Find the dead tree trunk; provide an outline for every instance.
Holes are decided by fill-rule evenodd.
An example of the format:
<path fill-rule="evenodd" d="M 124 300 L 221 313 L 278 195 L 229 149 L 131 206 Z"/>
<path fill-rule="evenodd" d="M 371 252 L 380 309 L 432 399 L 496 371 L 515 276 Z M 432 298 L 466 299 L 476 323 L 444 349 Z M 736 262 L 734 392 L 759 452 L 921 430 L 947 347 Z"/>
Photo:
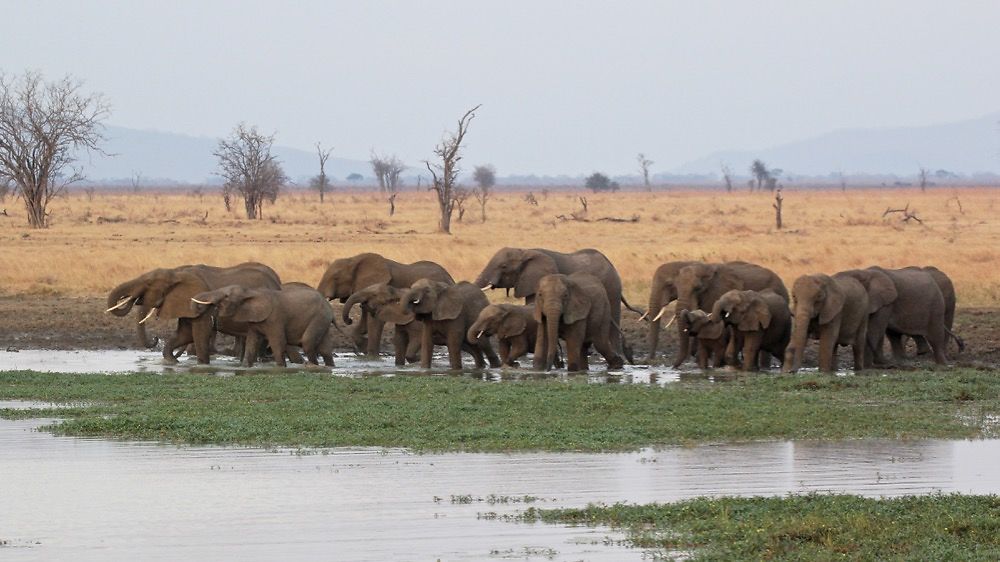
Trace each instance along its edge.
<path fill-rule="evenodd" d="M 775 199 L 775 203 L 772 205 L 776 212 L 775 218 L 776 222 L 776 229 L 781 230 L 783 225 L 782 220 L 782 205 L 783 199 L 781 193 L 781 188 L 779 187 L 776 191 Z"/>

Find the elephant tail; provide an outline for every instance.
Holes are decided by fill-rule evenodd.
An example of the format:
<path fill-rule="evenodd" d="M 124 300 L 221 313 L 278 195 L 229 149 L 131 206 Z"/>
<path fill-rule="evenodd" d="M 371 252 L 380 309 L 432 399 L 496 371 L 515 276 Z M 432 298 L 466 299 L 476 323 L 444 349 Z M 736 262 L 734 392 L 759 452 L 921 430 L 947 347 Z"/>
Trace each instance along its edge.
<path fill-rule="evenodd" d="M 623 294 L 621 298 L 621 301 L 627 309 L 641 316 L 645 316 L 646 312 L 642 310 L 636 308 L 629 304 Z"/>
<path fill-rule="evenodd" d="M 616 331 L 619 335 L 619 349 L 615 350 L 618 353 L 630 364 L 635 365 L 632 347 L 627 344 L 625 335 L 617 321 L 611 319 L 611 329 Z"/>
<path fill-rule="evenodd" d="M 949 328 L 944 328 L 949 336 L 954 339 L 958 347 L 960 353 L 964 351 L 965 347 L 965 341 L 957 335 Z"/>

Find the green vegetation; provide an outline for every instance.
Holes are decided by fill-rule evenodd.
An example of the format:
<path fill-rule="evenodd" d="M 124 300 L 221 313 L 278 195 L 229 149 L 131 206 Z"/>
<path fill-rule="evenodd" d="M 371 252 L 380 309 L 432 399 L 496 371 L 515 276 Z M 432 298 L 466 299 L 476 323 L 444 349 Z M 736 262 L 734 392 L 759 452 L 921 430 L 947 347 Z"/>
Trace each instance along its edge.
<path fill-rule="evenodd" d="M 628 542 L 637 547 L 663 549 L 665 557 L 685 553 L 701 560 L 1000 560 L 1000 496 L 933 495 L 890 499 L 874 499 L 848 495 L 811 495 L 802 496 L 738 498 L 701 498 L 670 504 L 590 506 L 584 509 L 546 509 L 530 508 L 521 516 L 521 520 L 590 525 L 603 524 L 626 530 Z"/>
<path fill-rule="evenodd" d="M 256 374 L 222 377 L 200 374 L 69 375 L 26 372 L 0 372 L 0 398 L 69 403 L 72 407 L 37 411 L 0 409 L 2 417 L 58 417 L 66 420 L 50 428 L 60 434 L 174 442 L 319 447 L 346 446 L 408 447 L 418 450 L 506 451 L 511 450 L 593 451 L 634 449 L 645 446 L 778 439 L 911 438 L 964 438 L 993 435 L 992 416 L 1000 412 L 1000 377 L 971 369 L 942 372 L 894 372 L 842 377 L 819 375 L 752 375 L 721 383 L 701 379 L 676 382 L 663 388 L 640 385 L 586 384 L 585 378 L 492 383 L 461 376 L 406 376 L 351 379 L 316 373 Z"/>

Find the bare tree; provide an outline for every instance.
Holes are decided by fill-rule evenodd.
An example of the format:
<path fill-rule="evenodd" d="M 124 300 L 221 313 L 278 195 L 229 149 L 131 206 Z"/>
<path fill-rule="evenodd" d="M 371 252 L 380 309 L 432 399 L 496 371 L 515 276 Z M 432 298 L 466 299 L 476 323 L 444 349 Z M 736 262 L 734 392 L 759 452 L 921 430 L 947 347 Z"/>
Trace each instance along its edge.
<path fill-rule="evenodd" d="M 652 191 L 652 188 L 649 177 L 649 168 L 654 162 L 651 160 L 647 159 L 643 153 L 638 153 L 637 159 L 643 179 L 644 185 L 648 191 Z"/>
<path fill-rule="evenodd" d="M 461 186 L 456 186 L 453 190 L 452 195 L 454 204 L 454 208 L 458 213 L 457 219 L 460 224 L 463 220 L 466 211 L 465 204 L 471 195 L 473 194 L 471 190 Z"/>
<path fill-rule="evenodd" d="M 488 201 L 492 194 L 492 189 L 495 184 L 496 178 L 496 173 L 495 168 L 488 164 L 475 167 L 473 176 L 478 186 L 472 192 L 481 207 L 481 222 L 485 223 L 487 219 L 486 212 L 486 208 Z"/>
<path fill-rule="evenodd" d="M 370 162 L 374 174 L 379 184 L 380 192 L 386 195 L 390 206 L 389 215 L 393 217 L 395 209 L 395 201 L 398 191 L 402 184 L 400 175 L 407 168 L 395 155 L 389 156 L 379 155 L 372 150 Z"/>
<path fill-rule="evenodd" d="M 436 192 L 440 211 L 439 230 L 450 235 L 451 218 L 455 203 L 453 191 L 456 186 L 457 177 L 460 170 L 458 166 L 461 160 L 460 152 L 461 144 L 471 121 L 475 116 L 475 112 L 482 105 L 477 105 L 465 113 L 459 120 L 456 132 L 449 134 L 437 146 L 434 151 L 441 160 L 440 164 L 425 161 L 425 165 L 432 175 L 430 189 Z"/>
<path fill-rule="evenodd" d="M 324 196 L 330 187 L 330 183 L 325 171 L 325 164 L 327 160 L 332 152 L 333 148 L 323 150 L 320 142 L 316 142 L 316 146 L 320 167 L 320 173 L 310 180 L 311 187 L 319 192 L 320 199 L 321 203 L 324 202 Z"/>
<path fill-rule="evenodd" d="M 104 139 L 102 121 L 110 115 L 110 106 L 100 93 L 87 95 L 82 92 L 82 83 L 68 76 L 51 82 L 46 82 L 40 73 L 29 71 L 18 77 L 10 76 L 0 72 L 0 180 L 9 180 L 25 203 L 29 225 L 34 228 L 44 228 L 47 224 L 47 206 L 51 200 L 64 192 L 67 186 L 83 179 L 81 169 L 72 167 L 80 150 L 101 152 L 97 145 Z"/>
<path fill-rule="evenodd" d="M 142 178 L 142 173 L 134 170 L 130 179 L 131 189 L 134 194 L 139 194 L 141 190 Z"/>
<path fill-rule="evenodd" d="M 783 226 L 782 217 L 782 208 L 783 198 L 781 194 L 782 190 L 779 186 L 776 192 L 775 199 L 775 203 L 772 205 L 775 210 L 776 229 L 781 230 Z"/>
<path fill-rule="evenodd" d="M 11 179 L 0 176 L 0 203 L 5 202 L 8 195 L 11 191 L 13 183 Z"/>
<path fill-rule="evenodd" d="M 919 169 L 918 178 L 920 187 L 922 192 L 925 192 L 929 182 L 928 178 L 929 178 L 930 171 L 926 168 L 921 166 Z"/>
<path fill-rule="evenodd" d="M 733 177 L 731 168 L 725 163 L 720 163 L 720 166 L 723 177 L 725 183 L 726 191 L 730 193 L 733 191 Z"/>
<path fill-rule="evenodd" d="M 282 186 L 287 179 L 275 155 L 271 154 L 275 134 L 265 135 L 259 132 L 255 126 L 248 127 L 241 122 L 234 130 L 230 137 L 219 141 L 218 148 L 212 153 L 219 159 L 220 175 L 224 178 L 223 195 L 228 210 L 233 194 L 240 194 L 244 200 L 247 219 L 261 219 L 264 200 L 274 204 Z"/>

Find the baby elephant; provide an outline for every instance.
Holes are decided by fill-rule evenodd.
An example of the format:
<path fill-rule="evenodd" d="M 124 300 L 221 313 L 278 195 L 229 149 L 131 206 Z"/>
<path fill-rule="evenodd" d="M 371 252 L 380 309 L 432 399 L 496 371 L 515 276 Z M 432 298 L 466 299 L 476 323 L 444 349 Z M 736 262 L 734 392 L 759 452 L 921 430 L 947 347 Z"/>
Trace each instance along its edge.
<path fill-rule="evenodd" d="M 787 303 L 784 298 L 773 291 L 732 290 L 723 294 L 713 307 L 712 315 L 733 328 L 736 342 L 742 341 L 742 371 L 757 371 L 759 362 L 767 361 L 767 366 L 771 365 L 768 353 L 783 362 L 791 334 L 791 314 Z"/>
<path fill-rule="evenodd" d="M 491 304 L 480 312 L 476 321 L 469 329 L 467 333 L 467 341 L 477 345 L 481 338 L 496 335 L 498 339 L 501 365 L 515 367 L 519 366 L 516 360 L 532 350 L 536 338 L 538 325 L 533 316 L 534 306 L 503 304 Z"/>
<path fill-rule="evenodd" d="M 587 370 L 588 366 L 585 352 L 590 344 L 606 359 L 608 369 L 621 369 L 624 361 L 611 342 L 612 330 L 620 330 L 611 315 L 607 293 L 602 282 L 594 276 L 586 273 L 574 273 L 569 275 L 559 274 L 549 274 L 539 280 L 536 293 L 534 317 L 538 324 L 533 367 L 538 370 L 550 370 L 555 360 L 558 339 L 562 338 L 566 343 L 567 367 L 569 371 Z"/>
<path fill-rule="evenodd" d="M 389 312 L 399 308 L 400 300 L 406 289 L 397 288 L 385 283 L 377 283 L 369 286 L 352 294 L 345 303 L 342 312 L 342 319 L 345 325 L 351 325 L 352 321 L 349 315 L 354 305 L 359 304 L 362 308 L 362 315 L 369 314 L 381 323 L 390 323 L 394 324 L 394 332 L 393 341 L 395 352 L 395 364 L 399 366 L 416 362 L 418 358 L 423 324 L 412 315 L 400 317 Z M 393 322 L 387 317 L 391 315 L 400 322 Z"/>
<path fill-rule="evenodd" d="M 687 336 L 695 337 L 697 341 L 697 365 L 702 369 L 722 367 L 725 363 L 725 354 L 729 339 L 729 331 L 719 317 L 701 310 L 689 311 L 685 309 L 678 314 L 678 320 L 681 332 Z"/>
<path fill-rule="evenodd" d="M 286 366 L 284 349 L 290 345 L 297 345 L 302 347 L 310 364 L 318 364 L 318 357 L 322 356 L 327 366 L 334 366 L 332 354 L 332 339 L 328 334 L 334 318 L 333 311 L 326 299 L 317 291 L 307 286 L 285 286 L 285 290 L 249 289 L 236 285 L 230 285 L 216 290 L 200 293 L 191 299 L 195 305 L 213 305 L 217 307 L 219 317 L 247 323 L 247 343 L 243 361 L 246 366 L 253 366 L 260 336 L 264 336 L 271 348 L 277 364 L 282 367 Z"/>

